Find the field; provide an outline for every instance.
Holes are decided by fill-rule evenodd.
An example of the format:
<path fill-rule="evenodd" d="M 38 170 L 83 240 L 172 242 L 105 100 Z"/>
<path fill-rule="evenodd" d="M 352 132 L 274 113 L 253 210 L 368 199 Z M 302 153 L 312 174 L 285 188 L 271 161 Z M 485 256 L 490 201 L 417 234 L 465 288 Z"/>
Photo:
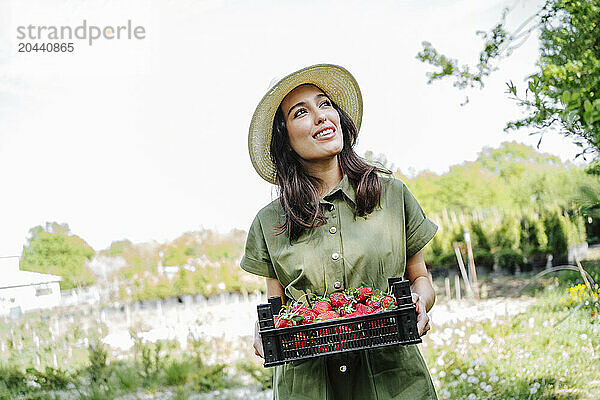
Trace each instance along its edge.
<path fill-rule="evenodd" d="M 155 303 L 156 308 L 131 308 L 128 325 L 123 313 L 81 308 L 64 310 L 59 314 L 29 314 L 17 321 L 0 322 L 0 399 L 269 399 L 270 369 L 263 369 L 253 353 L 251 336 L 255 305 L 265 300 L 259 293 L 248 297 L 218 298 L 199 304 Z M 547 275 L 528 284 L 530 275 L 485 277 L 482 281 L 486 298 L 479 301 L 445 299 L 444 280 L 436 281 L 438 299 L 432 313 L 433 327 L 421 346 L 440 399 L 596 399 L 600 388 L 600 307 L 598 303 L 598 285 L 588 289 L 577 272 L 565 271 L 559 274 Z M 584 267 L 596 282 L 600 281 L 600 260 L 584 262 Z"/>

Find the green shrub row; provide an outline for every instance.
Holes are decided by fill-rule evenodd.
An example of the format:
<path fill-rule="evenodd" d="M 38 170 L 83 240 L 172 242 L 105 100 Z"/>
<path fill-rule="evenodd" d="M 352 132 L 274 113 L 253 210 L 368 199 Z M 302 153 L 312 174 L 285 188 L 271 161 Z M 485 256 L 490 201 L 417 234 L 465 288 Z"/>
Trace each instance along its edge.
<path fill-rule="evenodd" d="M 531 210 L 519 212 L 475 212 L 471 214 L 449 215 L 445 213 L 431 218 L 440 226 L 438 232 L 424 252 L 426 263 L 433 268 L 456 269 L 458 264 L 453 244 L 457 242 L 466 264 L 465 232 L 469 231 L 475 265 L 490 268 L 495 264 L 514 272 L 518 268 L 522 269 L 527 266 L 541 266 L 546 264 L 547 256 L 552 255 L 554 263 L 566 263 L 568 247 L 586 242 L 585 226 L 583 217 L 576 213 L 566 213 L 557 208 L 548 208 L 538 212 Z"/>

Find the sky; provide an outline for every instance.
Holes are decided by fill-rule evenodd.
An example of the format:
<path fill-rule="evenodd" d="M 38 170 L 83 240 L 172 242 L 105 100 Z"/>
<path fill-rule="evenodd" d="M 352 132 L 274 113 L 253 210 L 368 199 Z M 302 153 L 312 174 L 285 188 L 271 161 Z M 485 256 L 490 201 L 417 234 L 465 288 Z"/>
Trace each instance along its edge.
<path fill-rule="evenodd" d="M 0 0 L 0 247 L 0 256 L 20 255 L 31 228 L 51 220 L 66 224 L 98 251 L 109 246 L 112 241 L 126 238 L 135 242 L 172 240 L 188 230 L 211 229 L 226 232 L 234 228 L 247 230 L 258 210 L 278 196 L 275 187 L 262 180 L 252 168 L 247 149 L 247 133 L 252 113 L 273 79 L 317 62 L 343 65 L 356 77 L 364 97 L 364 115 L 356 151 L 381 153 L 403 173 L 412 174 L 427 170 L 442 174 L 452 165 L 474 160 L 483 148 L 511 140 L 535 146 L 540 137 L 529 136 L 527 130 L 505 134 L 505 123 L 523 114 L 505 95 L 505 82 L 511 80 L 522 87 L 526 74 L 534 72 L 538 41 L 533 38 L 502 62 L 483 90 L 459 91 L 446 81 L 428 85 L 425 73 L 433 69 L 414 58 L 426 39 L 440 51 L 465 63 L 475 63 L 482 43 L 474 32 L 491 28 L 498 21 L 503 7 L 514 6 L 508 21 L 516 26 L 535 10 L 535 2 L 462 0 L 373 1 L 166 1 Z M 101 27 L 132 24 L 144 28 L 144 39 L 75 40 L 73 53 L 18 52 L 19 43 L 36 43 L 31 39 L 18 39 L 18 26 L 79 26 L 85 24 Z M 557 134 L 546 134 L 539 149 L 571 161 L 579 149 Z M 460 107 L 467 94 L 471 102 Z"/>

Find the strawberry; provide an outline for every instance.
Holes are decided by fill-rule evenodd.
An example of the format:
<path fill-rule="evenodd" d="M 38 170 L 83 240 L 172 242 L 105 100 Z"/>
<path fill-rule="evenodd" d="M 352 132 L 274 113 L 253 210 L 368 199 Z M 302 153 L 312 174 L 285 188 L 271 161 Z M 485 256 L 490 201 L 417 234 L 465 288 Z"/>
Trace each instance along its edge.
<path fill-rule="evenodd" d="M 333 319 L 340 318 L 339 314 L 334 311 L 325 311 L 325 312 L 318 314 L 318 318 L 320 321 L 324 321 Z"/>
<path fill-rule="evenodd" d="M 373 309 L 370 307 L 361 303 L 358 303 L 356 306 L 356 313 L 358 313 L 358 315 L 364 315 L 369 314 L 373 312 Z"/>
<path fill-rule="evenodd" d="M 286 319 L 282 317 L 278 316 L 276 316 L 274 317 L 275 323 L 275 328 L 281 328 L 290 327 L 294 325 L 290 319 Z"/>
<path fill-rule="evenodd" d="M 336 292 L 331 294 L 330 297 L 332 307 L 337 308 L 346 307 L 349 303 L 350 305 L 350 300 L 345 294 L 340 292 Z"/>
<path fill-rule="evenodd" d="M 302 303 L 298 303 L 291 307 L 291 311 L 295 312 L 299 312 L 306 310 L 310 311 L 311 310 L 309 307 Z"/>
<path fill-rule="evenodd" d="M 351 317 L 363 315 L 362 313 L 361 315 L 361 313 L 357 311 L 353 311 L 352 313 L 349 313 L 343 316 L 345 318 L 349 318 Z"/>
<path fill-rule="evenodd" d="M 352 303 L 349 304 L 341 308 L 340 307 L 338 311 L 341 317 L 345 317 L 346 315 L 351 313 L 355 311 L 355 310 Z"/>
<path fill-rule="evenodd" d="M 303 317 L 300 324 L 304 325 L 309 324 L 313 322 L 317 316 L 317 314 L 310 309 L 306 308 L 308 309 L 303 309 L 298 313 Z"/>
<path fill-rule="evenodd" d="M 358 287 L 358 292 L 356 298 L 358 302 L 363 303 L 364 303 L 371 294 L 372 292 L 372 288 L 370 287 L 360 287 L 359 289 Z"/>
<path fill-rule="evenodd" d="M 322 301 L 318 301 L 313 305 L 312 310 L 314 312 L 318 315 L 326 311 L 331 311 L 332 309 L 330 303 L 320 300 Z"/>
<path fill-rule="evenodd" d="M 374 310 L 381 307 L 381 302 L 377 300 L 368 299 L 365 304 Z"/>
<path fill-rule="evenodd" d="M 384 296 L 381 302 L 383 308 L 387 310 L 389 308 L 390 304 L 396 305 L 396 303 L 395 299 L 391 296 Z"/>

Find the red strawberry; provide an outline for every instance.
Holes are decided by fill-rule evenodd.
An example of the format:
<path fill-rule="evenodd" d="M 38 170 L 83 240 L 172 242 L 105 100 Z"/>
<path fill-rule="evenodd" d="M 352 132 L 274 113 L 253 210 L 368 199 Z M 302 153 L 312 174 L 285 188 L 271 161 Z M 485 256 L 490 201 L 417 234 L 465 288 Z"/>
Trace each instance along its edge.
<path fill-rule="evenodd" d="M 356 311 L 359 315 L 363 315 L 373 313 L 373 309 L 370 307 L 361 303 L 358 303 L 356 306 Z"/>
<path fill-rule="evenodd" d="M 354 312 L 347 314 L 344 316 L 342 317 L 346 318 L 350 318 L 351 317 L 364 315 L 357 311 L 354 311 Z"/>
<path fill-rule="evenodd" d="M 332 293 L 330 297 L 331 303 L 331 304 L 334 308 L 338 308 L 346 306 L 350 304 L 350 300 L 347 298 L 345 294 L 340 292 L 335 292 L 337 293 Z"/>
<path fill-rule="evenodd" d="M 322 313 L 327 311 L 331 311 L 332 309 L 331 305 L 328 302 L 324 301 L 318 301 L 313 305 L 312 310 L 314 312 L 318 315 Z"/>
<path fill-rule="evenodd" d="M 357 301 L 363 303 L 364 303 L 371 294 L 372 292 L 372 288 L 370 287 L 360 287 L 359 289 L 358 287 Z"/>
<path fill-rule="evenodd" d="M 345 317 L 346 315 L 351 313 L 355 311 L 355 310 L 352 303 L 351 303 L 346 306 L 340 308 L 338 311 L 341 317 Z"/>
<path fill-rule="evenodd" d="M 276 316 L 274 317 L 275 323 L 275 328 L 282 328 L 294 326 L 291 320 L 282 318 L 283 317 Z"/>
<path fill-rule="evenodd" d="M 299 303 L 291 307 L 291 311 L 300 313 L 301 311 L 306 310 L 311 311 L 311 309 L 309 307 L 302 303 Z"/>
<path fill-rule="evenodd" d="M 396 302 L 394 298 L 390 296 L 384 296 L 381 302 L 384 309 L 388 309 L 391 303 L 392 304 L 396 305 Z"/>
<path fill-rule="evenodd" d="M 377 300 L 369 299 L 366 301 L 366 305 L 373 309 L 374 310 L 380 307 L 381 307 L 381 302 Z"/>
<path fill-rule="evenodd" d="M 306 308 L 308 309 L 303 309 L 299 311 L 299 316 L 300 314 L 303 318 L 301 322 L 302 325 L 310 324 L 310 323 L 314 322 L 315 317 L 316 319 L 317 314 L 310 309 Z"/>
<path fill-rule="evenodd" d="M 340 318 L 339 314 L 338 314 L 334 311 L 325 311 L 325 312 L 318 314 L 318 319 L 322 321 L 330 320 L 333 319 Z"/>

